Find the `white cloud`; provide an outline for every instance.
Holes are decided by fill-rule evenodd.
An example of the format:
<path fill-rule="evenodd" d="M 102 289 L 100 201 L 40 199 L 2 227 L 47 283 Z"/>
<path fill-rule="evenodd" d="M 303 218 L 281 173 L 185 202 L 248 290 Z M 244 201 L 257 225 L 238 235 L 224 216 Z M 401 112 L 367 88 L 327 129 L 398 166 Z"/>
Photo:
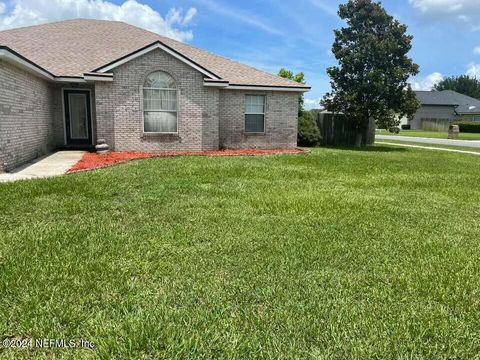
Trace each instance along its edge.
<path fill-rule="evenodd" d="M 480 54 L 480 46 L 476 47 L 475 47 L 473 51 L 475 55 L 476 54 Z"/>
<path fill-rule="evenodd" d="M 471 77 L 475 77 L 480 78 L 480 64 L 470 63 L 472 64 L 469 64 L 466 74 L 467 75 Z"/>
<path fill-rule="evenodd" d="M 6 10 L 6 6 L 4 2 L 0 2 L 0 14 L 3 14 Z"/>
<path fill-rule="evenodd" d="M 462 23 L 468 26 L 472 31 L 480 31 L 480 24 L 478 21 L 480 14 L 480 0 L 409 0 L 410 4 L 419 16 L 434 21 L 441 21 L 442 23 L 446 21 L 455 21 L 458 23 Z"/>
<path fill-rule="evenodd" d="M 322 10 L 329 15 L 337 17 L 338 15 L 338 5 L 331 5 L 331 0 L 326 0 L 328 1 L 322 0 L 309 0 L 310 3 L 316 7 Z"/>
<path fill-rule="evenodd" d="M 316 109 L 320 108 L 320 98 L 316 99 L 311 99 L 305 98 L 304 100 L 304 104 L 306 109 Z"/>
<path fill-rule="evenodd" d="M 319 103 L 319 99 L 306 99 L 304 100 L 305 104 L 312 105 L 317 104 Z"/>
<path fill-rule="evenodd" d="M 412 85 L 413 90 L 422 90 L 427 91 L 432 90 L 434 86 L 438 83 L 443 80 L 444 76 L 439 72 L 435 72 L 431 74 L 422 79 L 413 82 Z"/>
<path fill-rule="evenodd" d="M 428 91 L 432 90 L 435 85 L 444 79 L 444 77 L 440 72 L 435 72 L 425 77 L 415 80 L 411 83 L 413 90 L 421 90 Z M 465 73 L 465 75 L 472 77 L 476 77 L 480 79 L 480 64 L 470 63 Z"/>
<path fill-rule="evenodd" d="M 184 16 L 183 17 L 182 11 L 175 8 L 171 8 L 167 14 L 166 18 L 170 23 L 175 24 L 179 24 L 185 26 L 189 24 L 190 23 L 197 12 L 198 11 L 194 8 L 190 8 Z"/>
<path fill-rule="evenodd" d="M 190 8 L 187 12 L 182 21 L 182 25 L 187 25 L 191 22 L 193 18 L 196 14 L 197 13 L 197 9 L 195 8 Z"/>
<path fill-rule="evenodd" d="M 86 18 L 121 21 L 182 41 L 191 40 L 193 36 L 191 31 L 182 28 L 190 23 L 196 13 L 196 8 L 190 8 L 184 16 L 181 10 L 172 9 L 168 12 L 166 17 L 162 17 L 160 13 L 150 7 L 135 0 L 127 0 L 120 5 L 104 0 L 11 0 L 11 11 L 5 12 L 5 8 L 0 13 L 0 29 L 6 29 L 74 18 Z M 1 4 L 6 5 L 0 1 L 0 10 Z"/>
<path fill-rule="evenodd" d="M 272 26 L 268 25 L 266 20 L 258 18 L 253 14 L 244 12 L 237 9 L 224 4 L 222 4 L 213 0 L 197 0 L 198 3 L 207 8 L 211 11 L 215 12 L 220 15 L 225 16 L 230 18 L 244 23 L 255 27 L 266 32 L 276 35 L 283 35 L 282 31 Z"/>

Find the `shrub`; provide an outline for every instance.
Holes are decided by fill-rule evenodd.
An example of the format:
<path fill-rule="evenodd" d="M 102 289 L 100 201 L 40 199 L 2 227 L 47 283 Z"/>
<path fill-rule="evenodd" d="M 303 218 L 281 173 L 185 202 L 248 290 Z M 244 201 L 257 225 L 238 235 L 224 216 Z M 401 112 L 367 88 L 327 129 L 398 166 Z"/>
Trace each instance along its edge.
<path fill-rule="evenodd" d="M 411 129 L 411 125 L 409 124 L 403 124 L 401 127 L 402 130 L 409 130 Z"/>
<path fill-rule="evenodd" d="M 459 129 L 462 134 L 462 132 L 469 133 L 480 133 L 480 122 L 466 121 L 459 121 L 452 123 L 455 125 L 459 125 Z"/>
<path fill-rule="evenodd" d="M 319 129 L 313 116 L 310 112 L 304 111 L 299 118 L 298 125 L 298 146 L 315 146 L 319 144 L 321 138 Z"/>
<path fill-rule="evenodd" d="M 400 128 L 396 127 L 391 127 L 388 129 L 390 133 L 399 134 L 400 132 Z"/>

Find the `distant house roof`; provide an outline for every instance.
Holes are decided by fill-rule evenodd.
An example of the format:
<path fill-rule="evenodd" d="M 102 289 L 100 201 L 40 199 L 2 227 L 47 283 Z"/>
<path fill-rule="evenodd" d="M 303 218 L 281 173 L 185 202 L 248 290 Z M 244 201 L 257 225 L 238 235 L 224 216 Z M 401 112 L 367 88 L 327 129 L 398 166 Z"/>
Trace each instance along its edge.
<path fill-rule="evenodd" d="M 283 87 L 307 91 L 309 87 L 254 68 L 154 33 L 122 22 L 99 20 L 75 19 L 40 25 L 0 31 L 0 49 L 11 50 L 25 61 L 29 61 L 54 77 L 82 77 L 85 73 L 100 72 L 104 69 L 111 69 L 122 61 L 126 61 L 136 54 L 142 54 L 147 50 L 159 47 L 190 64 L 204 73 L 209 78 L 219 82 L 229 83 L 230 87 L 241 86 L 262 87 Z"/>
<path fill-rule="evenodd" d="M 415 91 L 418 99 L 422 105 L 454 106 L 456 107 L 457 113 L 462 114 L 473 114 L 480 113 L 480 101 L 476 99 L 459 93 L 454 91 L 448 90 L 442 91 Z"/>

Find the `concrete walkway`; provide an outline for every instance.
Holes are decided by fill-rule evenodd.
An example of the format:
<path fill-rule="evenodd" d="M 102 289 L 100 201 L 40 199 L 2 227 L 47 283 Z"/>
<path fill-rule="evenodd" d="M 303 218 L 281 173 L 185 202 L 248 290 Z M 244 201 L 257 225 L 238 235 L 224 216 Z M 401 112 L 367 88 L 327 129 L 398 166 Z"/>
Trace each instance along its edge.
<path fill-rule="evenodd" d="M 459 140 L 441 139 L 435 138 L 415 137 L 411 137 L 396 135 L 376 135 L 376 139 L 383 140 L 391 140 L 408 142 L 428 144 L 444 145 L 455 146 L 463 147 L 480 148 L 480 141 Z"/>
<path fill-rule="evenodd" d="M 62 175 L 81 159 L 85 151 L 60 151 L 37 159 L 32 162 L 27 164 L 8 173 L 0 173 L 0 182 L 6 182 L 20 180 L 49 177 Z"/>
<path fill-rule="evenodd" d="M 414 148 L 424 149 L 431 150 L 449 152 L 450 152 L 475 155 L 480 156 L 480 152 L 461 150 L 446 148 L 435 147 L 427 146 L 414 145 L 408 144 L 394 143 L 379 141 L 381 142 L 375 142 L 375 144 L 386 145 L 403 147 Z"/>

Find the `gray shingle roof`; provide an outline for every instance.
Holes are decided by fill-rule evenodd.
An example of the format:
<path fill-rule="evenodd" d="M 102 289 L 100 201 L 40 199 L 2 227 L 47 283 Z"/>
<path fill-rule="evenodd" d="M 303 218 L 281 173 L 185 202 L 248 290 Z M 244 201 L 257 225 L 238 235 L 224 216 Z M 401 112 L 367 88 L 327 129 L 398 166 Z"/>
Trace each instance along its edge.
<path fill-rule="evenodd" d="M 254 68 L 194 47 L 122 22 L 100 20 L 77 19 L 8 30 L 0 31 L 0 45 L 6 46 L 31 61 L 57 76 L 81 76 L 158 41 L 159 41 L 231 84 L 240 85 L 287 87 L 306 87 L 306 86 Z"/>
<path fill-rule="evenodd" d="M 448 90 L 442 91 L 415 91 L 418 99 L 422 105 L 435 105 L 452 106 L 456 106 L 456 111 L 460 114 L 476 113 L 480 113 L 480 101 L 471 97 L 464 95 L 454 91 Z"/>

